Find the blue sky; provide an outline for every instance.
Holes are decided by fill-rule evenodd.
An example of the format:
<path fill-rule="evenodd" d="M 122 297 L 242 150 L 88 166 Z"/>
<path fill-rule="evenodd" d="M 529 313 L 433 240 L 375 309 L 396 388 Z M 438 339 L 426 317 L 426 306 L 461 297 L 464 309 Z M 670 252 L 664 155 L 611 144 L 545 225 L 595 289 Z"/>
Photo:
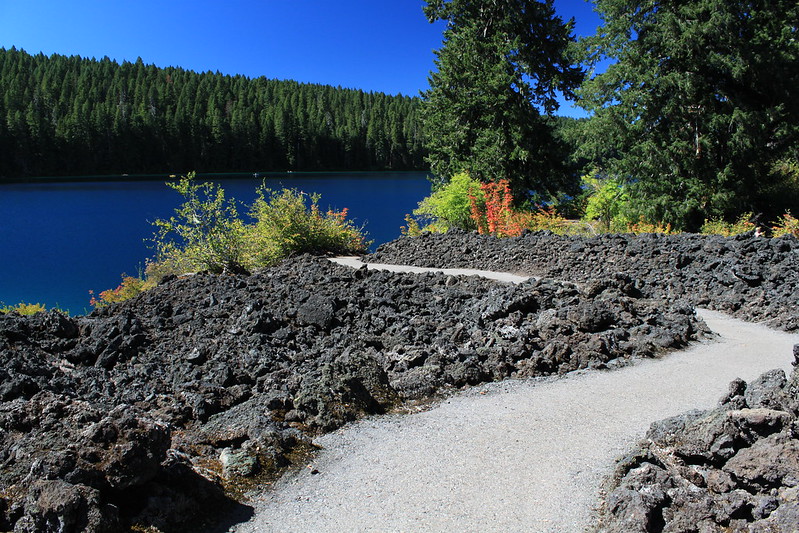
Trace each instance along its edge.
<path fill-rule="evenodd" d="M 60 54 L 134 61 L 139 57 L 160 67 L 177 66 L 197 71 L 217 71 L 254 77 L 262 76 L 414 96 L 427 87 L 427 76 L 433 66 L 433 50 L 441 46 L 443 24 L 429 24 L 422 13 L 423 0 L 127 0 L 0 0 L 0 47 L 23 49 L 30 53 Z M 590 3 L 583 0 L 554 0 L 557 11 L 564 18 L 575 18 L 577 35 L 592 34 L 601 21 Z M 563 114 L 574 114 L 564 107 Z"/>

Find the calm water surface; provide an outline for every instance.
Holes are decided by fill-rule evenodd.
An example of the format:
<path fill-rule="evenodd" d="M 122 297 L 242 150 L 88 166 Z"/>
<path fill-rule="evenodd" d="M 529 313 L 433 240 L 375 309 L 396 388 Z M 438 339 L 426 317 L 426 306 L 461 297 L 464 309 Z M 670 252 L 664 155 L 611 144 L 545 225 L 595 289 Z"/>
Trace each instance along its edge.
<path fill-rule="evenodd" d="M 121 273 L 135 275 L 153 252 L 144 241 L 153 235 L 152 220 L 169 217 L 182 198 L 162 181 L 93 182 L 0 184 L 0 303 L 13 304 L 23 301 L 68 309 L 72 315 L 88 312 L 89 290 L 99 291 L 118 286 Z M 258 178 L 252 177 L 220 180 L 228 196 L 249 204 L 255 199 L 255 190 L 265 178 L 268 186 L 274 188 L 284 186 L 321 194 L 320 208 L 347 209 L 357 225 L 364 225 L 375 246 L 398 237 L 405 217 L 431 189 L 425 173 L 348 173 L 280 174 L 268 173 Z"/>

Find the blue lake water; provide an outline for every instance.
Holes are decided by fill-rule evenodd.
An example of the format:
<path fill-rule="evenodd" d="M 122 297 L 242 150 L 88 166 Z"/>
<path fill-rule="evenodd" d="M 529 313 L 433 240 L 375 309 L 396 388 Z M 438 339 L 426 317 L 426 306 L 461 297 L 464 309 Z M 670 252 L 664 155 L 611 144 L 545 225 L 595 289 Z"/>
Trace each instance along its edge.
<path fill-rule="evenodd" d="M 145 241 L 153 235 L 152 220 L 170 217 L 182 197 L 159 180 L 121 181 L 39 182 L 0 185 L 0 302 L 13 305 L 19 302 L 38 303 L 67 310 L 74 315 L 89 312 L 89 289 L 98 292 L 119 285 L 121 273 L 135 275 L 153 253 Z M 255 189 L 265 180 L 270 189 L 283 186 L 321 195 L 320 208 L 349 209 L 349 215 L 357 225 L 364 225 L 375 246 L 398 237 L 405 217 L 431 189 L 425 173 L 382 173 L 303 173 L 281 174 L 268 173 L 258 177 L 216 179 L 224 188 L 228 196 L 249 204 L 256 198 Z"/>

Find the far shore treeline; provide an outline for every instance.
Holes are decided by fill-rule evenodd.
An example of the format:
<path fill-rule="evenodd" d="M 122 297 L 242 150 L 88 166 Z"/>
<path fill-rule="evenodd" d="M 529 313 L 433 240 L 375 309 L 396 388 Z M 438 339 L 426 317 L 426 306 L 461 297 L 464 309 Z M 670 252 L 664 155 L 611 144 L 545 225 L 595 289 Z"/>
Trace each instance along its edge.
<path fill-rule="evenodd" d="M 412 170 L 426 168 L 418 116 L 419 98 L 279 80 L 224 75 L 210 72 L 198 73 L 180 68 L 161 68 L 138 61 L 118 63 L 105 57 L 100 60 L 60 55 L 31 55 L 14 47 L 0 50 L 0 179 L 33 176 L 182 172 L 194 169 L 206 172 L 313 170 Z"/>

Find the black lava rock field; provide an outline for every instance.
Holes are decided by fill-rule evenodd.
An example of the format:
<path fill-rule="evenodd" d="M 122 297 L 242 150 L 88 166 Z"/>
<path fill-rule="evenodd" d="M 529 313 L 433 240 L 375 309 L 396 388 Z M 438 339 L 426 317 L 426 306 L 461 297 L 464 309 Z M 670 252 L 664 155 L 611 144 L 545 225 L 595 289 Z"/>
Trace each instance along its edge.
<path fill-rule="evenodd" d="M 746 320 L 763 322 L 778 329 L 793 331 L 799 330 L 799 240 L 793 237 L 761 238 L 751 233 L 729 238 L 691 234 L 674 235 L 652 234 L 607 234 L 591 237 L 554 235 L 548 232 L 529 233 L 520 237 L 504 239 L 464 232 L 451 232 L 445 235 L 425 234 L 415 238 L 405 237 L 383 245 L 366 260 L 381 263 L 403 262 L 424 267 L 475 268 L 523 273 L 575 282 L 601 281 L 620 276 L 631 280 L 642 297 L 669 301 L 686 300 L 695 305 L 721 311 Z"/>
<path fill-rule="evenodd" d="M 799 369 L 795 369 L 788 378 L 782 370 L 772 370 L 749 384 L 736 379 L 716 410 L 692 412 L 652 424 L 645 440 L 620 463 L 614 476 L 608 482 L 596 531 L 611 533 L 746 532 L 799 532 Z M 603 286 L 611 280 L 624 282 L 627 294 L 662 302 L 665 307 L 688 302 L 789 331 L 799 330 L 799 240 L 792 237 L 770 239 L 747 235 L 730 238 L 695 235 L 604 235 L 593 238 L 556 236 L 548 233 L 532 233 L 517 238 L 500 240 L 467 232 L 445 237 L 427 234 L 415 239 L 403 238 L 381 247 L 367 260 L 386 263 L 413 259 L 416 266 L 481 268 L 533 274 L 584 283 L 588 287 Z M 795 365 L 799 363 L 799 345 L 794 347 Z"/>
<path fill-rule="evenodd" d="M 799 245 L 795 239 L 642 236 L 560 237 L 542 233 L 502 240 L 470 234 L 398 239 L 367 260 L 431 266 L 485 268 L 525 272 L 547 277 L 515 285 L 469 277 L 356 270 L 306 255 L 253 274 L 217 275 L 202 273 L 168 280 L 136 298 L 74 318 L 53 311 L 24 318 L 13 313 L 0 316 L 0 530 L 20 532 L 222 531 L 251 512 L 242 498 L 247 489 L 269 481 L 283 469 L 303 461 L 314 437 L 359 417 L 425 401 L 461 387 L 489 381 L 613 367 L 678 348 L 708 333 L 692 306 L 702 305 L 790 330 L 796 330 Z M 777 428 L 766 436 L 795 431 L 793 404 L 765 404 L 744 394 L 759 387 L 737 388 L 727 403 L 738 410 L 771 408 L 754 422 L 743 413 L 741 424 Z M 750 444 L 748 434 L 731 436 L 736 451 Z M 795 390 L 793 382 L 775 377 L 781 391 Z M 758 516 L 766 516 L 776 505 L 769 499 Z M 618 497 L 612 509 L 634 509 Z M 650 508 L 665 509 L 662 500 Z"/>
<path fill-rule="evenodd" d="M 630 279 L 619 275 L 584 287 L 545 279 L 512 285 L 471 277 L 449 277 L 439 274 L 398 274 L 345 267 L 305 255 L 252 275 L 215 275 L 203 273 L 167 281 L 136 298 L 74 318 L 53 311 L 24 318 L 13 313 L 0 316 L 0 529 L 18 532 L 125 531 L 226 531 L 220 517 L 233 521 L 245 518 L 249 508 L 239 503 L 246 488 L 262 483 L 311 449 L 311 438 L 363 415 L 382 412 L 480 382 L 624 365 L 635 357 L 653 357 L 703 336 L 707 329 L 686 302 L 667 305 L 641 297 Z"/>

